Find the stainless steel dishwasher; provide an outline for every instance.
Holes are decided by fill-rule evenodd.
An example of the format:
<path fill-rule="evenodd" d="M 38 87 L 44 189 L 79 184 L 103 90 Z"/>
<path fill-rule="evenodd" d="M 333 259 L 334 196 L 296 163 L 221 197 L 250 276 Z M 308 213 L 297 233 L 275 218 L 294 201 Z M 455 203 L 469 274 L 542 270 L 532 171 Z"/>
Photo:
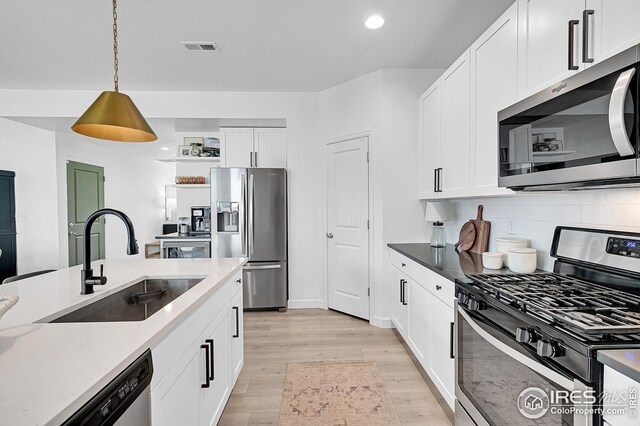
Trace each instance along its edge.
<path fill-rule="evenodd" d="M 150 386 L 153 369 L 151 351 L 147 351 L 102 389 L 66 421 L 62 425 L 92 425 L 145 426 L 151 424 L 150 413 Z"/>

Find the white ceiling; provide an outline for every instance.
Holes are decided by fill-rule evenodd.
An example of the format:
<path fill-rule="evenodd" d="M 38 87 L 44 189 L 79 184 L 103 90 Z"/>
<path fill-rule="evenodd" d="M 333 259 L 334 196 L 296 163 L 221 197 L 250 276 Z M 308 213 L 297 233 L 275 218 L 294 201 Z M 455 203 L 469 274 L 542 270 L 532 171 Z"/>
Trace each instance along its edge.
<path fill-rule="evenodd" d="M 445 68 L 511 4 L 513 0 L 164 0 L 121 0 L 118 9 L 121 90 L 312 91 L 323 90 L 375 70 L 388 67 L 429 68 Z M 2 0 L 0 19 L 0 88 L 23 89 L 81 89 L 102 90 L 112 87 L 111 0 Z M 219 53 L 187 51 L 178 41 L 216 41 L 220 49 Z M 387 22 L 380 30 L 367 30 L 362 23 L 372 12 L 381 14 Z"/>

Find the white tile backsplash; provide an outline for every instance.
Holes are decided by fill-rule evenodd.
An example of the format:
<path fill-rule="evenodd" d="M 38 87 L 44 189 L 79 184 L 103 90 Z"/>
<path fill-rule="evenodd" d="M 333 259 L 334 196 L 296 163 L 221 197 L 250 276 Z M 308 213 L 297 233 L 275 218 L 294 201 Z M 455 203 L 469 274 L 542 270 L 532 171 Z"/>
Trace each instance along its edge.
<path fill-rule="evenodd" d="M 538 250 L 538 267 L 549 270 L 553 268 L 554 259 L 549 256 L 549 252 L 555 227 L 559 225 L 592 228 L 614 229 L 626 231 L 640 232 L 640 189 L 608 189 L 573 192 L 529 194 L 520 194 L 497 198 L 481 198 L 450 200 L 450 206 L 452 219 L 446 223 L 447 241 L 454 244 L 457 240 L 460 228 L 467 221 L 476 217 L 477 205 L 484 204 L 484 219 L 491 221 L 490 250 L 495 250 L 495 238 L 502 236 L 514 236 L 526 238 L 530 241 L 530 246 Z M 515 232 L 510 232 L 509 221 L 515 221 Z"/>

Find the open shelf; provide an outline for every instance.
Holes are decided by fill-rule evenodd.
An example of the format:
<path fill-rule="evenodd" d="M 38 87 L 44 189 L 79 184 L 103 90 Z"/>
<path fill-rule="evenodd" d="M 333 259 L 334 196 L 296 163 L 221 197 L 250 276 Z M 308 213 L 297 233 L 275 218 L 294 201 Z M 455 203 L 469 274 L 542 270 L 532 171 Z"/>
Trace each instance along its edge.
<path fill-rule="evenodd" d="M 194 163 L 220 163 L 220 157 L 181 157 L 179 158 L 175 158 L 157 159 L 157 161 L 164 162 L 171 162 Z"/>
<path fill-rule="evenodd" d="M 210 184 L 173 184 L 169 185 L 166 186 L 168 186 L 178 188 L 210 188 Z"/>

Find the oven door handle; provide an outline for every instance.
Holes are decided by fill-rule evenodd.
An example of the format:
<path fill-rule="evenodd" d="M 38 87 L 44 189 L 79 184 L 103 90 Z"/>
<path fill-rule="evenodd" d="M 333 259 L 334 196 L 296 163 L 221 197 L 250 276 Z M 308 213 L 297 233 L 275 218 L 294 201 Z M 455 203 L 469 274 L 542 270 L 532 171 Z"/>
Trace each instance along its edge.
<path fill-rule="evenodd" d="M 616 82 L 612 91 L 609 106 L 609 126 L 612 139 L 617 151 L 622 157 L 634 155 L 635 151 L 630 141 L 626 130 L 624 113 L 625 115 L 625 102 L 628 90 L 636 70 L 634 67 L 621 73 Z"/>
<path fill-rule="evenodd" d="M 567 390 L 573 391 L 575 388 L 575 383 L 573 379 L 570 379 L 543 365 L 515 350 L 499 340 L 487 332 L 477 323 L 470 316 L 462 307 L 457 311 L 468 323 L 474 331 L 478 334 L 487 342 L 506 355 L 524 365 L 549 380 L 551 380 Z"/>

